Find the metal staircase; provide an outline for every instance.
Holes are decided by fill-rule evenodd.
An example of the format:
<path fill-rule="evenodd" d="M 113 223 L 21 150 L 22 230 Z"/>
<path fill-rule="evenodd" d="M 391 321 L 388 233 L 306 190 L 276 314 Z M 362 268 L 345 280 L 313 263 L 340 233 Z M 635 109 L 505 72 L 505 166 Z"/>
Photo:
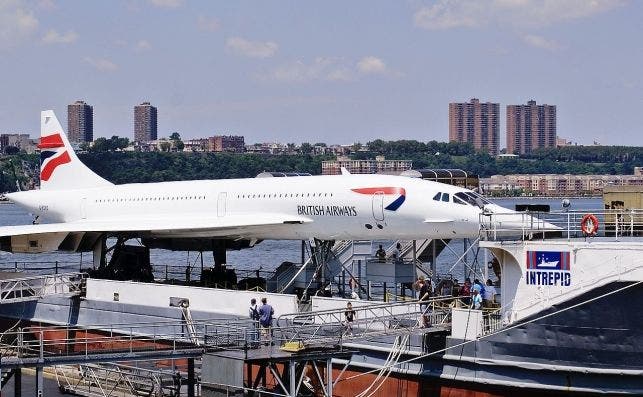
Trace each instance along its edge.
<path fill-rule="evenodd" d="M 313 289 L 323 286 L 316 281 L 323 279 L 331 280 L 341 274 L 343 270 L 351 272 L 353 263 L 357 261 L 365 263 L 372 258 L 372 240 L 341 240 L 336 242 L 330 247 L 323 244 L 326 242 L 310 241 L 308 244 L 311 254 L 303 264 L 283 264 L 275 271 L 275 275 L 268 282 L 268 290 L 285 293 L 292 293 L 294 288 Z M 402 245 L 400 259 L 405 263 L 413 263 L 414 253 L 417 260 L 415 264 L 419 272 L 428 274 L 427 270 L 419 264 L 424 263 L 432 263 L 434 254 L 436 258 L 445 248 L 450 240 L 432 239 L 416 240 L 415 247 L 412 240 L 402 240 L 396 241 L 386 249 L 388 259 L 393 259 L 393 254 L 398 243 Z"/>

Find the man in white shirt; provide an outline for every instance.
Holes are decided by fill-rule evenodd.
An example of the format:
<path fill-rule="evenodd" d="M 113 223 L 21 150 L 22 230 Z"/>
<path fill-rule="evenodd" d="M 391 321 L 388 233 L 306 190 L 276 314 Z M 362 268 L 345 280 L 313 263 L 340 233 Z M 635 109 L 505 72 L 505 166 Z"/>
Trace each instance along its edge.
<path fill-rule="evenodd" d="M 484 307 L 492 307 L 495 303 L 495 296 L 497 292 L 491 280 L 492 279 L 488 279 L 484 290 L 483 303 Z"/>

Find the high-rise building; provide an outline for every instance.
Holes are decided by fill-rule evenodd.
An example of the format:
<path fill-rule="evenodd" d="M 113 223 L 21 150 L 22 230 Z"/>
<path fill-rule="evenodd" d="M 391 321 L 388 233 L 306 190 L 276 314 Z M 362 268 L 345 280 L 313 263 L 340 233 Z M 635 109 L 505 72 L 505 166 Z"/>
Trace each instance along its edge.
<path fill-rule="evenodd" d="M 157 108 L 153 106 L 148 102 L 144 102 L 134 107 L 134 140 L 137 142 L 145 142 L 152 141 L 157 139 Z"/>
<path fill-rule="evenodd" d="M 536 149 L 556 146 L 556 106 L 544 104 L 538 106 L 535 101 L 531 100 L 525 105 L 507 105 L 507 153 L 514 154 L 526 154 L 530 153 Z"/>
<path fill-rule="evenodd" d="M 482 103 L 474 97 L 469 103 L 449 103 L 449 141 L 453 141 L 463 143 L 472 143 L 476 149 L 483 150 L 492 155 L 497 155 L 499 152 L 499 104 L 490 102 Z"/>
<path fill-rule="evenodd" d="M 87 104 L 83 101 L 77 101 L 72 104 L 68 105 L 68 137 L 70 142 L 93 142 L 93 107 Z"/>

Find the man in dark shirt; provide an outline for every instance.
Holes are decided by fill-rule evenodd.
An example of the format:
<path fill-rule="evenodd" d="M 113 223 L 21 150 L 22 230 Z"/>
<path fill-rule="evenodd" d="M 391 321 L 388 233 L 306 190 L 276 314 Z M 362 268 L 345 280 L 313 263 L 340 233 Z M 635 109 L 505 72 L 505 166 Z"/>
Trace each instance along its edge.
<path fill-rule="evenodd" d="M 423 327 L 429 327 L 428 305 L 429 306 L 427 301 L 429 300 L 431 295 L 431 290 L 430 285 L 426 280 L 425 282 L 424 276 L 420 276 L 418 280 L 418 284 L 419 290 L 418 295 L 418 299 L 420 302 L 420 307 L 422 323 Z"/>
<path fill-rule="evenodd" d="M 353 327 L 352 327 L 356 314 L 352 307 L 352 303 L 348 301 L 347 306 L 345 312 L 345 320 L 346 334 L 351 335 L 352 337 L 353 333 Z"/>
<path fill-rule="evenodd" d="M 380 244 L 378 249 L 375 254 L 378 260 L 378 262 L 383 263 L 386 261 L 386 252 L 383 248 L 381 244 Z"/>
<path fill-rule="evenodd" d="M 262 335 L 264 335 L 267 341 L 269 341 L 272 345 L 272 322 L 274 314 L 274 310 L 271 305 L 267 304 L 267 298 L 261 298 L 262 305 L 259 309 L 259 322 L 261 326 L 262 330 Z"/>

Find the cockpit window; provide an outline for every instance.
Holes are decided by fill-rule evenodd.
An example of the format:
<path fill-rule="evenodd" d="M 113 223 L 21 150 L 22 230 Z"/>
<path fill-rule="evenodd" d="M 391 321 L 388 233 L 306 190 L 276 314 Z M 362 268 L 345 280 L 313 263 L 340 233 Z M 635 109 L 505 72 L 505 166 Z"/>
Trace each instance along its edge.
<path fill-rule="evenodd" d="M 473 206 L 477 206 L 475 199 L 475 198 L 468 195 L 464 192 L 459 192 L 454 195 L 454 196 L 458 198 L 463 201 L 463 202 Z"/>
<path fill-rule="evenodd" d="M 472 192 L 459 192 L 454 195 L 468 204 L 481 208 L 483 208 L 486 204 L 490 204 L 490 202 L 480 195 L 476 193 Z"/>
<path fill-rule="evenodd" d="M 433 200 L 438 201 L 440 201 L 441 198 L 441 194 L 443 193 L 439 192 L 433 197 Z"/>
<path fill-rule="evenodd" d="M 453 198 L 454 203 L 460 204 L 462 205 L 466 205 L 468 204 L 461 199 L 455 196 L 457 196 L 457 193 Z"/>
<path fill-rule="evenodd" d="M 490 202 L 481 195 L 477 193 L 473 192 L 467 192 L 466 194 L 473 197 L 478 200 L 479 200 L 484 204 L 490 204 Z"/>
<path fill-rule="evenodd" d="M 449 202 L 450 200 L 449 194 L 447 193 L 442 193 L 442 201 L 445 202 Z"/>
<path fill-rule="evenodd" d="M 479 208 L 484 208 L 485 204 L 490 204 L 490 202 L 485 199 L 485 198 L 478 194 L 473 192 L 466 192 L 467 195 L 473 198 L 474 201 Z"/>

